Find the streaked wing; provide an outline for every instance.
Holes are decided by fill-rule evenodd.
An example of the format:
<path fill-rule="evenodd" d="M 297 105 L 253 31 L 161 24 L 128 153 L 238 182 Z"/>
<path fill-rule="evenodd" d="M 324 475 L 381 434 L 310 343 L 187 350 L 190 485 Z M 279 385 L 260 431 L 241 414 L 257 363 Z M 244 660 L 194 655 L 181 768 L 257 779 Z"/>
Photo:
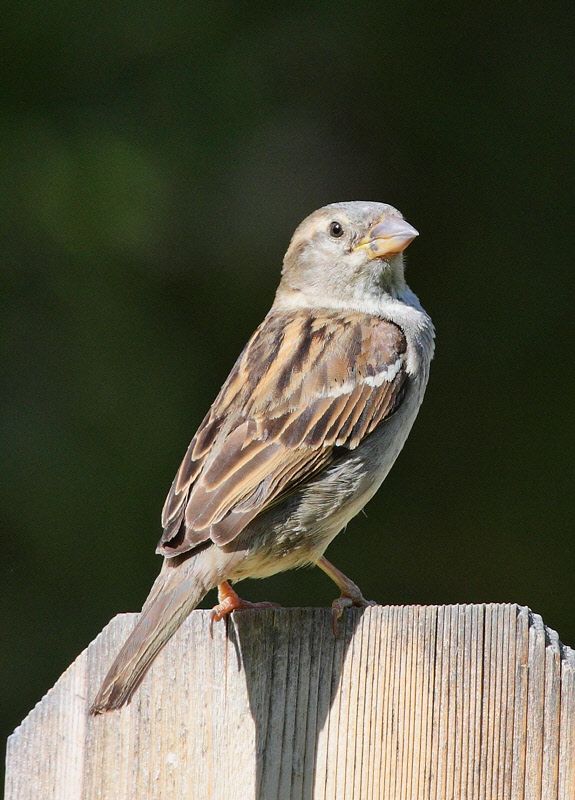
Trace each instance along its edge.
<path fill-rule="evenodd" d="M 164 533 L 157 550 L 167 556 L 183 552 L 210 538 L 219 545 L 231 541 L 257 514 L 310 479 L 333 460 L 336 446 L 352 449 L 398 408 L 405 379 L 406 342 L 402 332 L 395 324 L 362 314 L 307 310 L 268 316 L 251 338 L 190 445 L 167 497 L 162 518 Z"/>

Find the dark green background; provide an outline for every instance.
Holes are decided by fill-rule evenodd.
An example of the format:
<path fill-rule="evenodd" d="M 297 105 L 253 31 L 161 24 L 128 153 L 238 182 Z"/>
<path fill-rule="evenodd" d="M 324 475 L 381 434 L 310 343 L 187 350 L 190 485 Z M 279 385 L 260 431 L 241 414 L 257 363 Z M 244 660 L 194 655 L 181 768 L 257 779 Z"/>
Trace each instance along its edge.
<path fill-rule="evenodd" d="M 438 349 L 426 400 L 405 451 L 378 496 L 329 549 L 329 557 L 360 584 L 366 596 L 388 604 L 514 601 L 532 606 L 567 644 L 575 645 L 575 554 L 573 530 L 573 173 L 575 13 L 572 2 L 310 3 L 196 2 L 52 2 L 4 7 L 0 36 L 2 103 L 0 120 L 2 353 L 0 525 L 1 529 L 2 734 L 6 736 L 115 613 L 139 609 L 161 564 L 154 552 L 163 500 L 186 446 L 245 341 L 271 304 L 284 251 L 296 224 L 319 205 L 344 199 L 377 199 L 395 204 L 422 235 L 408 250 L 408 279 L 436 323 Z M 319 569 L 244 584 L 243 594 L 291 605 L 328 605 L 336 592 Z"/>

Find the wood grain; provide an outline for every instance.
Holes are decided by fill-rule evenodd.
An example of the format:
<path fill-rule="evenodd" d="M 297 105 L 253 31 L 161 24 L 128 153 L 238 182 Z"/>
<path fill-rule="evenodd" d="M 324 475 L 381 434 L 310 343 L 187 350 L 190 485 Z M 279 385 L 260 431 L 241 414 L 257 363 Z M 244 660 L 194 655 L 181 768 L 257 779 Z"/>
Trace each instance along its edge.
<path fill-rule="evenodd" d="M 76 660 L 8 740 L 6 800 L 135 800 L 195 800 L 500 800 L 575 800 L 575 654 L 526 607 L 495 605 L 380 607 L 346 613 L 334 638 L 329 609 L 288 609 L 236 612 L 227 625 L 215 625 L 213 640 L 209 634 L 209 611 L 194 611 L 157 659 L 131 704 L 124 710 L 89 718 L 88 707 L 108 666 L 134 624 L 138 615 L 118 615 Z"/>

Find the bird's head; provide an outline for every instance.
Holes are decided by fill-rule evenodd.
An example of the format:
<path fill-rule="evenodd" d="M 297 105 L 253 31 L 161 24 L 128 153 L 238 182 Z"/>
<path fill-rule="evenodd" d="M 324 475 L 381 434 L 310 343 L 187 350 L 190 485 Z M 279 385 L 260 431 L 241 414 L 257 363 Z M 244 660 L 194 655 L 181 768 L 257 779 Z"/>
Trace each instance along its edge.
<path fill-rule="evenodd" d="M 311 301 L 321 302 L 321 296 L 352 303 L 371 297 L 376 298 L 386 293 L 398 297 L 406 288 L 403 263 L 403 251 L 418 234 L 392 206 L 383 203 L 354 201 L 331 204 L 316 211 L 304 220 L 295 231 L 284 259 L 281 284 L 278 290 L 278 299 L 293 293 L 302 293 Z"/>

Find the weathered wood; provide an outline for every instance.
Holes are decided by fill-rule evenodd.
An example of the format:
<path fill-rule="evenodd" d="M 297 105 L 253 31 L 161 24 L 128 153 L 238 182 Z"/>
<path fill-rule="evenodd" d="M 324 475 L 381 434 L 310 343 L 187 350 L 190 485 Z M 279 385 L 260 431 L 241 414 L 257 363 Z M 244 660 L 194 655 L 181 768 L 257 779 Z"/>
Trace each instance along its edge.
<path fill-rule="evenodd" d="M 375 607 L 346 613 L 335 638 L 328 609 L 286 609 L 236 613 L 227 625 L 215 625 L 213 640 L 209 634 L 209 612 L 195 611 L 159 656 L 129 707 L 93 719 L 86 713 L 101 679 L 137 616 L 117 616 L 75 662 L 8 740 L 6 800 L 122 800 L 126 799 L 271 800 L 500 800 L 575 800 L 575 654 L 528 609 L 509 604 L 432 607 Z"/>

